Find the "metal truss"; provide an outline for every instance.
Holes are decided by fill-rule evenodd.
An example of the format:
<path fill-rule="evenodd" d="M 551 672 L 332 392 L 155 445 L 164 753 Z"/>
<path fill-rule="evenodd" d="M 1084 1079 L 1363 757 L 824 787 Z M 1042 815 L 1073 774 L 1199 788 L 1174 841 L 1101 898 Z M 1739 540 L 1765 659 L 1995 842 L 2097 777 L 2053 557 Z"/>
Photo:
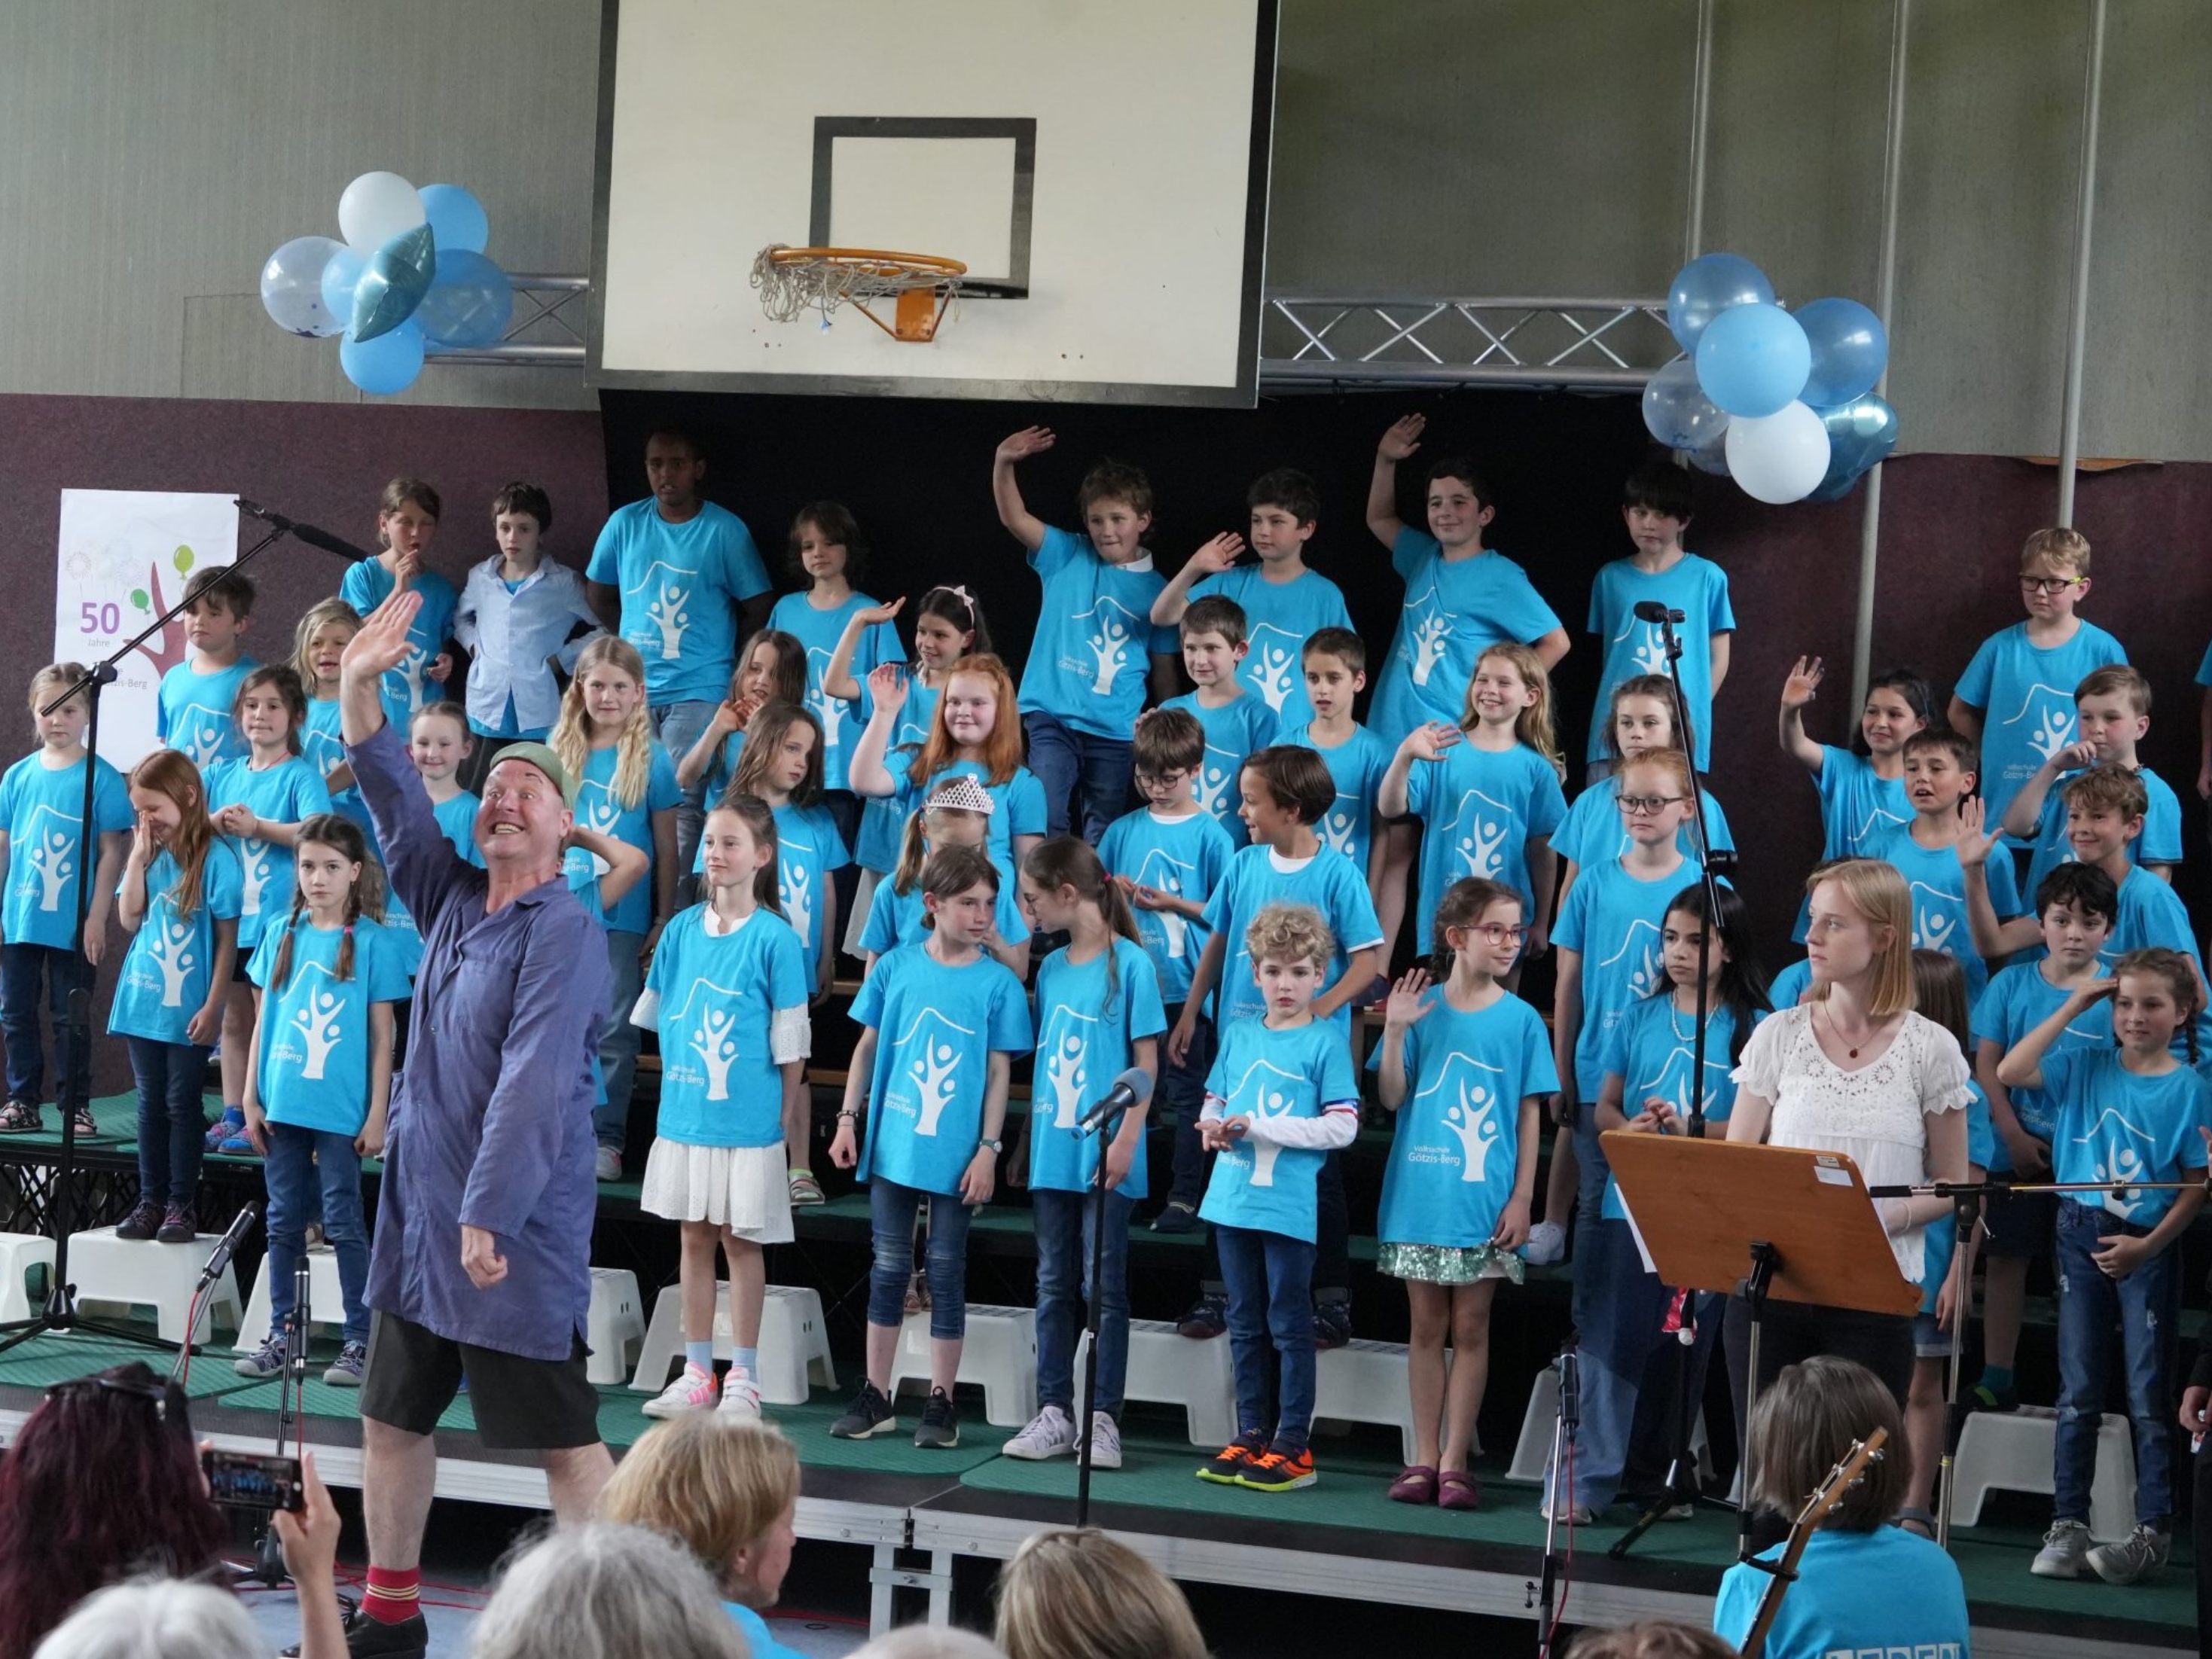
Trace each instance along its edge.
<path fill-rule="evenodd" d="M 466 349 L 428 346 L 425 358 L 431 362 L 504 364 L 520 367 L 583 365 L 586 359 L 584 307 L 580 302 L 590 293 L 589 276 L 510 273 L 509 281 L 516 299 L 515 312 L 501 339 L 489 346 Z"/>

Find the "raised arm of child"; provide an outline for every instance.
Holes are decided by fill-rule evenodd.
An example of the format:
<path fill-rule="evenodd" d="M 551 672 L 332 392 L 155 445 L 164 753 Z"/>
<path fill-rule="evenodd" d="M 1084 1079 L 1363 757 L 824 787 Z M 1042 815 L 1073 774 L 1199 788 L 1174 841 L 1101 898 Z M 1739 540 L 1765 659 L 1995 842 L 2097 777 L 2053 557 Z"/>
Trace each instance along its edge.
<path fill-rule="evenodd" d="M 1433 762 L 1462 740 L 1464 734 L 1458 727 L 1432 722 L 1417 727 L 1402 741 L 1378 787 L 1377 811 L 1387 820 L 1403 817 L 1408 812 L 1411 767 L 1416 762 Z"/>
<path fill-rule="evenodd" d="M 861 687 L 852 673 L 852 663 L 861 639 L 876 626 L 890 623 L 901 611 L 906 600 L 902 597 L 885 604 L 863 608 L 847 621 L 822 676 L 822 690 L 826 698 L 845 702 L 855 702 L 861 697 Z"/>
<path fill-rule="evenodd" d="M 1404 1068 L 1403 1035 L 1433 1010 L 1435 1001 L 1426 994 L 1431 981 L 1427 969 L 1415 967 L 1394 983 L 1385 1004 L 1385 1020 L 1378 1060 L 1377 1095 L 1385 1109 L 1395 1112 L 1401 1107 L 1410 1087 Z"/>
<path fill-rule="evenodd" d="M 2004 833 L 2023 840 L 2033 837 L 2039 827 L 2048 793 L 2061 774 L 2094 765 L 2097 757 L 2094 744 L 2078 742 L 2058 750 L 2045 758 L 2008 803 L 1999 826 Z"/>
<path fill-rule="evenodd" d="M 744 728 L 752 709 L 745 703 L 727 697 L 720 702 L 696 741 L 677 763 L 676 774 L 679 787 L 687 790 L 698 786 L 710 773 L 728 736 Z"/>
<path fill-rule="evenodd" d="M 1803 726 L 1803 710 L 1814 699 L 1825 672 L 1821 658 L 1801 656 L 1795 663 L 1781 692 L 1779 716 L 1779 740 L 1783 750 L 1817 778 L 1825 766 L 1825 746 L 1809 738 Z"/>
<path fill-rule="evenodd" d="M 2075 989 L 2051 1015 L 2024 1035 L 1997 1062 L 1996 1072 L 1999 1081 L 2008 1088 L 2040 1089 L 2043 1085 L 2042 1060 L 2073 1019 L 2114 994 L 2118 981 L 2109 978 Z"/>
<path fill-rule="evenodd" d="M 994 453 L 992 478 L 994 499 L 1001 524 L 1031 553 L 1043 544 L 1047 526 L 1026 508 L 1014 470 L 1020 461 L 1052 447 L 1056 439 L 1049 428 L 1039 426 L 1022 429 L 1004 439 Z"/>
<path fill-rule="evenodd" d="M 147 883 L 148 871 L 157 854 L 149 823 L 143 816 L 136 821 L 116 900 L 118 917 L 126 932 L 135 933 L 142 925 L 149 903 Z"/>
<path fill-rule="evenodd" d="M 1394 550 L 1405 525 L 1397 514 L 1396 471 L 1399 463 L 1409 458 L 1419 448 L 1419 440 L 1425 425 L 1425 416 L 1416 414 L 1404 416 L 1387 428 L 1379 443 L 1365 512 L 1367 526 L 1386 548 Z"/>
<path fill-rule="evenodd" d="M 1964 892 L 1975 952 L 1990 960 L 2035 945 L 2041 939 L 2040 925 L 2032 914 L 2000 922 L 1989 893 L 1986 862 L 1996 843 L 1996 837 L 1984 830 L 1984 805 L 1978 797 L 1969 797 L 1959 807 L 1960 830 L 1955 849 L 1964 876 Z"/>
<path fill-rule="evenodd" d="M 599 896 L 603 909 L 611 909 L 643 879 L 652 865 L 645 851 L 609 834 L 591 829 L 580 822 L 573 825 L 566 843 L 591 854 L 610 866 L 598 878 Z"/>
<path fill-rule="evenodd" d="M 1152 605 L 1149 619 L 1158 627 L 1178 626 L 1189 604 L 1189 591 L 1199 580 L 1230 570 L 1246 547 L 1242 537 L 1234 532 L 1222 532 L 1196 549 Z"/>
<path fill-rule="evenodd" d="M 866 685 L 872 702 L 872 712 L 848 760 L 848 781 L 856 793 L 878 798 L 896 794 L 898 783 L 884 763 L 898 715 L 907 700 L 908 690 L 905 671 L 894 665 L 884 664 L 871 671 Z"/>

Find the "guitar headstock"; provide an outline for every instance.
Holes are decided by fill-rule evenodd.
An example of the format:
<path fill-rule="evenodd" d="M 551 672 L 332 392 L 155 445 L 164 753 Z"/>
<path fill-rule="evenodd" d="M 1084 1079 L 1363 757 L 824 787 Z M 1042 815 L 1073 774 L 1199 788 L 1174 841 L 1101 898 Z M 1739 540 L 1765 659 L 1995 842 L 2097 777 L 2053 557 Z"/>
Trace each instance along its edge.
<path fill-rule="evenodd" d="M 1887 1429 L 1878 1427 L 1863 1440 L 1855 1440 L 1847 1453 L 1834 1466 L 1810 1497 L 1792 1526 L 1792 1545 L 1818 1527 L 1849 1490 L 1863 1482 L 1869 1466 L 1884 1459 Z"/>

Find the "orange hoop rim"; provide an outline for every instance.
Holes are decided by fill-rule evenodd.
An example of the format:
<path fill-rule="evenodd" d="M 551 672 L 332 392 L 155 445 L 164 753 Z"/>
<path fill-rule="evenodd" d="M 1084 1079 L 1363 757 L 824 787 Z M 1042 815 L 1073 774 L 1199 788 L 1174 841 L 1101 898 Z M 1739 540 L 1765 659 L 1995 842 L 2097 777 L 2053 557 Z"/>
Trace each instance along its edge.
<path fill-rule="evenodd" d="M 769 262 L 777 265 L 823 264 L 852 268 L 887 277 L 901 276 L 933 276 L 944 278 L 963 276 L 969 267 L 962 261 L 946 257 L 894 251 L 840 246 L 793 247 L 779 246 L 764 251 Z"/>

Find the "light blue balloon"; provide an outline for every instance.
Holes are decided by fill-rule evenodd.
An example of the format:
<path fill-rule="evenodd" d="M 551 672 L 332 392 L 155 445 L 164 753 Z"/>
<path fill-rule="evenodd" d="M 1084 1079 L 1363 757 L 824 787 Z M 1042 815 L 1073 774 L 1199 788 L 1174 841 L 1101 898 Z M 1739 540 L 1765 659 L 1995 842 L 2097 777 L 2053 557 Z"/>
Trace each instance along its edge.
<path fill-rule="evenodd" d="M 1894 408 L 1870 392 L 1843 404 L 1818 410 L 1831 440 L 1831 462 L 1822 481 L 1806 499 L 1831 501 L 1848 494 L 1862 477 L 1893 452 L 1899 437 L 1899 420 Z"/>
<path fill-rule="evenodd" d="M 1726 441 L 1727 429 L 1724 425 L 1708 443 L 1687 453 L 1691 465 L 1701 472 L 1726 478 L 1731 476 L 1726 454 Z"/>
<path fill-rule="evenodd" d="M 349 312 L 333 312 L 325 303 L 322 290 L 322 276 L 331 258 L 343 249 L 333 238 L 310 236 L 291 240 L 275 251 L 263 266 L 259 278 L 259 293 L 270 317 L 292 333 L 312 337 L 326 337 L 343 331 Z"/>
<path fill-rule="evenodd" d="M 1700 337 L 1696 352 L 1697 378 L 1705 393 L 1722 410 L 1739 418 L 1758 418 L 1774 415 L 1800 398 L 1810 368 L 1810 349 L 1803 330 L 1791 315 L 1775 304 L 1734 306 L 1716 317 Z"/>
<path fill-rule="evenodd" d="M 1764 273 L 1753 263 L 1732 253 L 1714 252 L 1692 260 L 1678 272 L 1670 289 L 1667 315 L 1668 325 L 1684 350 L 1694 354 L 1703 333 L 1715 318 L 1728 308 L 1753 304 L 1773 304 L 1774 289 Z"/>
<path fill-rule="evenodd" d="M 501 268 L 482 254 L 440 247 L 436 258 L 435 278 L 414 317 L 432 345 L 453 348 L 474 348 L 489 345 L 501 338 L 512 318 L 514 305 L 512 286 Z"/>
<path fill-rule="evenodd" d="M 378 248 L 356 285 L 349 337 L 357 342 L 371 342 L 408 319 L 422 301 L 431 283 L 436 252 L 434 234 L 427 222 L 392 236 Z"/>
<path fill-rule="evenodd" d="M 1670 449 L 1694 451 L 1719 440 L 1731 418 L 1708 398 L 1698 386 L 1695 364 L 1684 357 L 1665 365 L 1647 381 L 1642 400 L 1643 415 L 1649 432 L 1657 442 Z"/>
<path fill-rule="evenodd" d="M 320 282 L 322 302 L 335 319 L 352 319 L 356 286 L 366 269 L 366 262 L 354 251 L 341 243 L 324 267 Z"/>
<path fill-rule="evenodd" d="M 365 342 L 349 336 L 342 341 L 340 350 L 341 364 L 349 381 L 362 392 L 379 396 L 392 395 L 410 386 L 421 371 L 424 358 L 424 339 L 421 330 L 410 319 Z"/>
<path fill-rule="evenodd" d="M 1849 298 L 1833 297 L 1812 301 L 1793 313 L 1806 334 L 1811 350 L 1810 371 L 1802 395 L 1806 402 L 1820 410 L 1845 404 L 1873 390 L 1886 367 L 1888 352 L 1887 334 L 1879 317 L 1866 306 Z"/>
<path fill-rule="evenodd" d="M 435 184 L 422 187 L 418 193 L 440 250 L 481 253 L 488 244 L 489 229 L 488 215 L 480 202 L 466 188 L 449 184 Z"/>

